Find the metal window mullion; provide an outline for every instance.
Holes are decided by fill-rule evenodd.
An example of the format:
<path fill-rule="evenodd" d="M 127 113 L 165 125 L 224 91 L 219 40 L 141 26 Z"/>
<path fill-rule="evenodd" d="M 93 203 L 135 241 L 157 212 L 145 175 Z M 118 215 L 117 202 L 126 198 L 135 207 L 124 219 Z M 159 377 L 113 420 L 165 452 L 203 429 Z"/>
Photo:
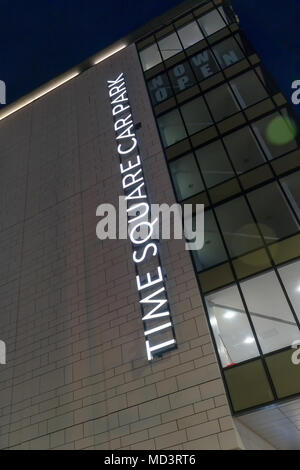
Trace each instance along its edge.
<path fill-rule="evenodd" d="M 247 205 L 249 209 L 254 221 L 258 231 L 262 239 L 263 243 L 263 245 L 267 253 L 271 266 L 274 271 L 279 282 L 282 288 L 285 297 L 299 330 L 300 330 L 300 322 L 288 296 L 285 288 L 284 287 L 283 283 L 279 275 L 277 267 L 273 259 L 270 251 L 269 246 L 266 242 L 261 229 L 258 221 L 253 210 L 250 202 L 248 198 L 248 193 L 245 193 L 244 196 Z"/>

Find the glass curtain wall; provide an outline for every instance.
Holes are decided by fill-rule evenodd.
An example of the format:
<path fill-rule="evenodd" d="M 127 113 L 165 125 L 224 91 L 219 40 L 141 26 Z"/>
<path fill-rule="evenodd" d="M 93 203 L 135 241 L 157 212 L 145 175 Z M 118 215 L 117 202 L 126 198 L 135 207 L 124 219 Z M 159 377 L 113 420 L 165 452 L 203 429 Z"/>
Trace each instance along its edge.
<path fill-rule="evenodd" d="M 205 240 L 203 249 L 191 253 L 233 411 L 238 412 L 300 393 L 300 382 L 291 363 L 292 345 L 300 339 L 300 184 L 299 123 L 240 28 L 228 3 L 199 1 L 199 7 L 151 36 L 137 45 L 144 74 L 177 200 L 182 202 L 205 203 Z"/>

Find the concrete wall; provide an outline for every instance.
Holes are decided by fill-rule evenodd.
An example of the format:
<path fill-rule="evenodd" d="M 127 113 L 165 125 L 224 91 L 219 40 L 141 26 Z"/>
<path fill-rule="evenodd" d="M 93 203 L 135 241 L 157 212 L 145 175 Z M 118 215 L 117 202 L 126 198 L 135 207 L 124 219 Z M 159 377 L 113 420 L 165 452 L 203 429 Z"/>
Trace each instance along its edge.
<path fill-rule="evenodd" d="M 0 365 L 0 448 L 27 449 L 222 449 L 242 448 L 235 432 L 202 306 L 189 253 L 184 251 L 182 241 L 163 242 L 161 246 L 162 266 L 168 278 L 167 286 L 179 348 L 150 364 L 146 358 L 141 317 L 137 294 L 130 242 L 113 240 L 102 242 L 96 238 L 96 207 L 103 202 L 117 203 L 122 191 L 118 159 L 116 155 L 115 138 L 106 81 L 124 71 L 135 121 L 143 124 L 138 133 L 151 202 L 175 202 L 135 47 L 131 46 L 1 122 L 0 127 L 1 166 L 0 271 L 0 339 L 6 340 L 8 348 L 7 365 Z"/>

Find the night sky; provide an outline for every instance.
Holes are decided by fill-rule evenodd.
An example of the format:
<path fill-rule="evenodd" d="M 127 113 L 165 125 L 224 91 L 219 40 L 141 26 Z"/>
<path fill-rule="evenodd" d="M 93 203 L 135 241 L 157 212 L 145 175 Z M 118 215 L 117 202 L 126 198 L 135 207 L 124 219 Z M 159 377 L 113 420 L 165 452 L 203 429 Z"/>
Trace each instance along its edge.
<path fill-rule="evenodd" d="M 8 104 L 84 60 L 88 57 L 143 25 L 154 17 L 179 4 L 181 0 L 63 0 L 0 0 L 1 27 L 0 32 L 0 79 L 6 82 Z M 300 16 L 300 0 L 231 0 L 239 16 L 243 28 L 288 98 L 291 96 L 290 85 L 293 80 L 300 79 L 300 43 L 298 39 Z M 300 114 L 300 105 L 296 109 Z"/>
<path fill-rule="evenodd" d="M 0 79 L 6 82 L 8 104 L 63 72 L 78 64 L 95 53 L 143 25 L 152 19 L 180 3 L 183 0 L 48 0 L 0 0 L 1 27 L 0 32 Z"/>
<path fill-rule="evenodd" d="M 300 19 L 300 0 L 231 0 L 232 4 L 240 19 L 241 25 L 245 32 L 283 92 L 291 104 L 291 83 L 295 80 L 300 80 L 300 41 L 299 37 Z M 293 107 L 300 117 L 300 104 Z"/>

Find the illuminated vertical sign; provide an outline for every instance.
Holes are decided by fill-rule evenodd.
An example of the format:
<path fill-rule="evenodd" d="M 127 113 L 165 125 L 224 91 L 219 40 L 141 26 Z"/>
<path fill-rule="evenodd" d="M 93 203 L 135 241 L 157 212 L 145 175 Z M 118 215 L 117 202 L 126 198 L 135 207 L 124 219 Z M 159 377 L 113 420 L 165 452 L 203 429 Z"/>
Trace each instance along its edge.
<path fill-rule="evenodd" d="M 125 81 L 124 75 L 122 72 L 116 79 L 107 81 L 116 137 L 117 153 L 120 160 L 120 168 L 122 179 L 122 186 L 125 194 L 128 228 L 129 237 L 133 248 L 132 258 L 136 268 L 136 282 L 142 313 L 146 349 L 148 360 L 152 360 L 156 356 L 176 347 L 176 341 L 169 306 L 164 278 L 161 267 L 157 244 L 152 237 L 154 227 L 158 222 L 158 218 L 152 221 L 150 219 L 150 209 L 140 154 Z"/>

